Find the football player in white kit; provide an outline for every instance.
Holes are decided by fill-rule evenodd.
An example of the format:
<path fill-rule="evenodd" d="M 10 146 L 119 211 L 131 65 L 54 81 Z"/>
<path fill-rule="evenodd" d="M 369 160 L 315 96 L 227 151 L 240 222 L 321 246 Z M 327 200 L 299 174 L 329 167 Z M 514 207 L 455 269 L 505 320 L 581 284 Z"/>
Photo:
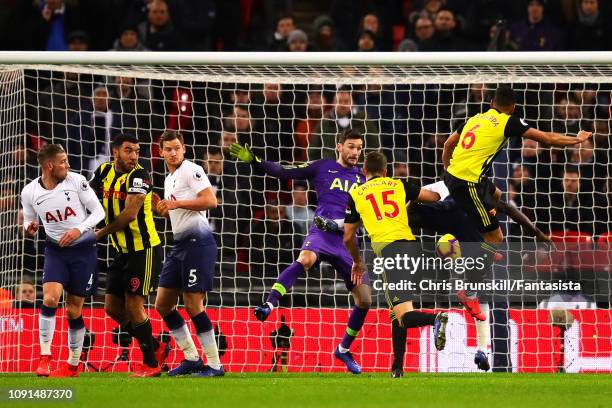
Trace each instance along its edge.
<path fill-rule="evenodd" d="M 47 237 L 45 248 L 43 275 L 43 303 L 39 314 L 40 361 L 36 371 L 38 376 L 63 377 L 78 377 L 78 368 L 85 332 L 82 310 L 85 297 L 91 289 L 97 265 L 97 253 L 95 233 L 93 229 L 104 217 L 104 210 L 86 179 L 77 173 L 70 172 L 66 154 L 61 145 L 47 144 L 38 152 L 38 160 L 43 174 L 25 186 L 21 194 L 24 219 L 24 230 L 32 236 L 38 231 L 40 217 Z M 55 316 L 59 301 L 65 288 L 67 294 L 65 301 L 69 328 L 68 333 L 69 356 L 68 363 L 51 372 L 51 345 L 55 328 Z"/>
<path fill-rule="evenodd" d="M 204 309 L 205 294 L 212 289 L 213 279 L 217 255 L 217 245 L 208 222 L 206 211 L 217 206 L 217 200 L 209 180 L 202 167 L 184 158 L 185 146 L 182 135 L 175 131 L 165 131 L 160 138 L 160 151 L 170 174 L 165 178 L 164 199 L 157 204 L 158 214 L 170 217 L 174 240 L 173 247 L 166 257 L 159 281 L 158 291 L 155 305 L 185 357 L 181 364 L 167 373 L 171 376 L 192 374 L 196 376 L 211 377 L 224 375 L 224 370 L 220 363 L 217 345 L 212 324 Z M 178 298 L 181 292 L 186 311 L 193 323 L 207 361 L 206 366 L 202 361 L 185 321 L 176 309 Z"/>

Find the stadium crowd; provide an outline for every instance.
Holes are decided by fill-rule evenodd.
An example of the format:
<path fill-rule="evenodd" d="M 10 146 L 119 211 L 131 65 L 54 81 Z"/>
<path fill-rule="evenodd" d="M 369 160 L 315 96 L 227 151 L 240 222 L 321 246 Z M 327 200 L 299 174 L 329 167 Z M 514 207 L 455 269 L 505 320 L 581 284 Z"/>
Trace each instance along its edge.
<path fill-rule="evenodd" d="M 110 156 L 110 141 L 119 132 L 134 132 L 142 143 L 141 163 L 153 172 L 155 186 L 160 194 L 166 169 L 159 158 L 158 138 L 165 129 L 181 130 L 189 147 L 188 156 L 204 166 L 216 191 L 219 205 L 210 215 L 221 250 L 222 276 L 229 277 L 233 285 L 268 284 L 294 257 L 307 230 L 315 201 L 306 184 L 290 184 L 252 174 L 251 168 L 230 158 L 228 148 L 233 142 L 248 143 L 261 158 L 293 164 L 334 156 L 336 133 L 351 126 L 366 135 L 366 149 L 382 149 L 392 164 L 389 172 L 395 176 L 419 178 L 423 184 L 439 180 L 442 170 L 441 149 L 448 135 L 467 118 L 487 108 L 492 84 L 346 86 L 342 87 L 266 84 L 229 84 L 151 80 L 29 70 L 26 76 L 27 146 L 19 146 L 12 156 L 18 170 L 6 170 L 2 186 L 15 185 L 1 192 L 0 206 L 10 207 L 23 185 L 38 176 L 35 153 L 44 142 L 64 144 L 73 170 L 87 175 Z M 13 33 L 0 36 L 0 48 L 30 50 L 92 50 L 177 51 L 182 50 L 359 51 L 577 50 L 608 49 L 610 6 L 596 0 L 565 1 L 429 0 L 360 2 L 332 1 L 312 23 L 312 28 L 301 30 L 291 12 L 292 1 L 93 1 L 50 0 L 30 2 L 8 2 L 0 19 L 2 29 Z M 515 84 L 521 118 L 543 130 L 574 134 L 580 129 L 593 130 L 594 138 L 580 147 L 561 150 L 513 140 L 494 168 L 496 178 L 506 185 L 507 196 L 544 231 L 570 230 L 598 236 L 612 230 L 612 183 L 610 179 L 610 120 L 612 85 Z M 35 271 L 37 250 L 29 240 L 25 269 Z M 508 236 L 518 238 L 522 235 L 519 226 L 510 223 Z M 159 231 L 168 231 L 162 220 Z"/>
<path fill-rule="evenodd" d="M 612 12 L 609 3 L 596 0 L 525 0 L 509 2 L 502 0 L 380 0 L 313 2 L 307 11 L 318 16 L 297 18 L 303 6 L 292 0 L 110 0 L 102 2 L 91 0 L 36 0 L 32 1 L 5 1 L 0 18 L 0 49 L 59 51 L 63 50 L 204 51 L 454 51 L 501 50 L 544 51 L 577 50 L 610 50 L 608 39 L 611 30 L 607 24 Z"/>

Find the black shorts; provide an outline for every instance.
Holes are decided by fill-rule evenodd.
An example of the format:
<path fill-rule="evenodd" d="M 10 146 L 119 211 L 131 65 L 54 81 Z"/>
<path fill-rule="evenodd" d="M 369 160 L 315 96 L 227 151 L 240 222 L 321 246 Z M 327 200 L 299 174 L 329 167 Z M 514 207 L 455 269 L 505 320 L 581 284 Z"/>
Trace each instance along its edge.
<path fill-rule="evenodd" d="M 401 256 L 406 255 L 416 258 L 421 257 L 422 252 L 420 244 L 416 241 L 400 240 L 387 244 L 380 252 L 380 257 L 395 259 L 397 255 Z M 420 290 L 418 288 L 410 289 L 406 288 L 398 289 L 391 289 L 387 286 L 383 289 L 385 301 L 390 309 L 402 303 L 417 301 L 419 297 Z M 398 283 L 402 280 L 406 279 L 416 283 L 420 280 L 422 274 L 420 270 L 416 271 L 406 271 L 392 267 L 383 271 L 381 275 L 383 282 L 387 284 Z"/>
<path fill-rule="evenodd" d="M 474 183 L 459 179 L 446 172 L 444 176 L 444 181 L 449 191 L 451 196 L 460 207 L 465 211 L 468 216 L 475 224 L 481 233 L 491 232 L 499 228 L 499 223 L 495 215 L 496 215 L 494 194 L 496 190 L 495 186 L 487 177 L 478 183 Z"/>
<path fill-rule="evenodd" d="M 160 245 L 135 252 L 127 253 L 121 253 L 117 256 L 108 269 L 106 283 L 106 293 L 122 297 L 126 294 L 137 294 L 145 297 L 151 294 L 156 290 L 158 282 L 158 276 L 162 266 L 162 247 Z"/>

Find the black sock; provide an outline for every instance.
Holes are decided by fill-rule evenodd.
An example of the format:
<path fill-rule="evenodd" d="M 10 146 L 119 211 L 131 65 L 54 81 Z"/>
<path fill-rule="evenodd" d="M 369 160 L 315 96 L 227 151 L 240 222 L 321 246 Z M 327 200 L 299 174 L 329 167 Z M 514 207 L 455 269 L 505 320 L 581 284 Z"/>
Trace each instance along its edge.
<path fill-rule="evenodd" d="M 152 334 L 152 327 L 149 319 L 147 318 L 145 321 L 137 325 L 132 325 L 133 336 L 137 339 L 140 348 L 142 352 L 143 358 L 143 362 L 147 365 L 151 367 L 157 367 L 158 363 L 155 357 L 155 341 Z"/>
<path fill-rule="evenodd" d="M 120 324 L 120 328 L 121 332 L 124 332 L 129 334 L 130 336 L 135 337 L 135 336 L 132 324 L 131 323 L 128 319 L 127 321 L 125 321 Z"/>
<path fill-rule="evenodd" d="M 426 313 L 418 311 L 412 311 L 404 314 L 401 319 L 405 328 L 422 327 L 420 326 L 432 325 L 434 324 L 436 315 L 431 313 Z"/>
<path fill-rule="evenodd" d="M 398 321 L 394 319 L 392 322 L 392 341 L 393 353 L 394 357 L 392 369 L 398 369 L 403 370 L 404 357 L 406 349 L 406 345 L 407 329 L 404 327 L 400 327 Z"/>

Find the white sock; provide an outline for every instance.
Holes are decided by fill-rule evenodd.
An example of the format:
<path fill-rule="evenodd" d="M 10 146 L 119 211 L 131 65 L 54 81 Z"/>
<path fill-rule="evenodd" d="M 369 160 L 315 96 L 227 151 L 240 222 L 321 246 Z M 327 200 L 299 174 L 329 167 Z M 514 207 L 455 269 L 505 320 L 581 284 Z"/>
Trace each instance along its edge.
<path fill-rule="evenodd" d="M 56 316 L 46 316 L 41 313 L 39 316 L 39 335 L 41 355 L 51 355 L 51 345 L 54 333 L 56 320 Z"/>
<path fill-rule="evenodd" d="M 338 349 L 340 353 L 346 353 L 350 350 L 348 348 L 344 348 L 341 344 L 339 346 L 338 344 Z"/>
<path fill-rule="evenodd" d="M 183 324 L 179 329 L 169 331 L 180 348 L 183 352 L 186 360 L 193 361 L 197 361 L 199 358 L 198 352 L 194 342 L 189 331 L 187 324 Z"/>
<path fill-rule="evenodd" d="M 197 332 L 197 336 L 201 344 L 203 350 L 206 357 L 207 363 L 211 368 L 215 369 L 219 369 L 221 366 L 218 350 L 214 333 L 214 330 L 210 330 L 206 332 L 198 333 Z"/>
<path fill-rule="evenodd" d="M 489 306 L 488 303 L 481 303 L 480 306 L 482 312 L 486 317 L 486 321 L 481 321 L 474 319 L 476 327 L 477 337 L 477 350 L 486 353 L 488 352 L 488 347 L 490 340 L 489 310 Z"/>
<path fill-rule="evenodd" d="M 86 330 L 85 327 L 78 329 L 69 329 L 68 332 L 69 353 L 68 364 L 75 366 L 79 366 L 80 358 L 83 346 L 84 338 Z"/>

